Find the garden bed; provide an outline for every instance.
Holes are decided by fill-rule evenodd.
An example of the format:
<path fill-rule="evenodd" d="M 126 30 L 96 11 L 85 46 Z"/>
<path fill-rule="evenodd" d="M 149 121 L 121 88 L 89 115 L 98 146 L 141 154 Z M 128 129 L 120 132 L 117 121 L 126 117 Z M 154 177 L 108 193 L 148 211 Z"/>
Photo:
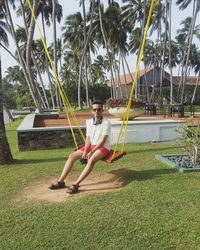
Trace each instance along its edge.
<path fill-rule="evenodd" d="M 181 173 L 186 172 L 195 172 L 200 171 L 200 164 L 192 164 L 189 159 L 189 156 L 185 154 L 180 155 L 176 155 L 170 154 L 172 155 L 156 155 L 155 158 L 166 164 L 172 168 L 174 168 L 178 169 Z"/>
<path fill-rule="evenodd" d="M 45 115 L 41 114 L 43 115 L 37 115 L 35 118 L 33 127 L 35 128 L 46 127 L 56 127 L 69 126 L 69 122 L 67 116 L 68 115 L 58 115 L 58 114 L 53 116 Z M 87 119 L 90 119 L 92 116 L 91 112 L 77 112 L 79 113 L 75 113 L 75 115 L 77 119 L 78 125 L 85 125 Z M 70 114 L 70 121 L 72 125 L 77 125 L 77 124 Z M 111 115 L 106 112 L 104 113 L 104 117 L 109 118 L 113 118 Z"/>

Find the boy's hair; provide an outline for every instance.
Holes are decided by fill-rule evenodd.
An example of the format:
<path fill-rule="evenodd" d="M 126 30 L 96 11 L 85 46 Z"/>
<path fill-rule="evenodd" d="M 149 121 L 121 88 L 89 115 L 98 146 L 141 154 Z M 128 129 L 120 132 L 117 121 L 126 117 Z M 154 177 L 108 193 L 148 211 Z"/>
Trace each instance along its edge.
<path fill-rule="evenodd" d="M 100 100 L 94 100 L 92 103 L 92 105 L 97 104 L 101 105 L 103 108 L 103 102 Z"/>

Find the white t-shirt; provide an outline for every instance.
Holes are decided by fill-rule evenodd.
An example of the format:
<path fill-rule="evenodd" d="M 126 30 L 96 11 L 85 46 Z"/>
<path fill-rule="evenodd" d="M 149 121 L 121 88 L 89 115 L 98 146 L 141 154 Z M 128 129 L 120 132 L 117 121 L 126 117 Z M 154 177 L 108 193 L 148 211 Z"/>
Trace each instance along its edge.
<path fill-rule="evenodd" d="M 90 138 L 91 145 L 97 145 L 99 141 L 104 135 L 108 135 L 108 137 L 104 145 L 103 146 L 108 149 L 110 149 L 111 145 L 110 140 L 111 128 L 111 124 L 109 120 L 105 118 L 102 119 L 102 123 L 100 124 L 94 125 L 93 122 L 93 118 L 89 120 L 86 120 L 86 136 L 89 136 Z"/>

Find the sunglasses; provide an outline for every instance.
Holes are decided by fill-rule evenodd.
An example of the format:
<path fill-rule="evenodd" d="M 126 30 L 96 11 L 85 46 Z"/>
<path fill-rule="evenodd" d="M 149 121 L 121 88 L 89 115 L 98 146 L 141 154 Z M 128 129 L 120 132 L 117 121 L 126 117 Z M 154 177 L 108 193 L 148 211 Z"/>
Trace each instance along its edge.
<path fill-rule="evenodd" d="M 95 109 L 95 108 L 91 110 L 94 112 L 101 112 L 103 110 L 99 108 L 100 109 Z"/>

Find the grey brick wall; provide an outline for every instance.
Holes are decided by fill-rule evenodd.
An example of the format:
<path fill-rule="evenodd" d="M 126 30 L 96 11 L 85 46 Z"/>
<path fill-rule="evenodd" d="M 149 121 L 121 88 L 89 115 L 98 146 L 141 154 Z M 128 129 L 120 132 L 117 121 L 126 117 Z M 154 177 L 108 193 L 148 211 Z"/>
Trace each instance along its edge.
<path fill-rule="evenodd" d="M 37 150 L 44 149 L 54 149 L 70 147 L 75 147 L 75 146 L 71 131 L 70 129 L 58 130 L 53 129 L 55 130 L 41 131 L 32 131 L 18 132 L 18 147 L 19 151 Z M 74 131 L 78 146 L 79 145 L 85 144 L 78 130 L 75 127 Z M 83 133 L 84 135 L 85 133 L 85 129 L 82 129 Z"/>

